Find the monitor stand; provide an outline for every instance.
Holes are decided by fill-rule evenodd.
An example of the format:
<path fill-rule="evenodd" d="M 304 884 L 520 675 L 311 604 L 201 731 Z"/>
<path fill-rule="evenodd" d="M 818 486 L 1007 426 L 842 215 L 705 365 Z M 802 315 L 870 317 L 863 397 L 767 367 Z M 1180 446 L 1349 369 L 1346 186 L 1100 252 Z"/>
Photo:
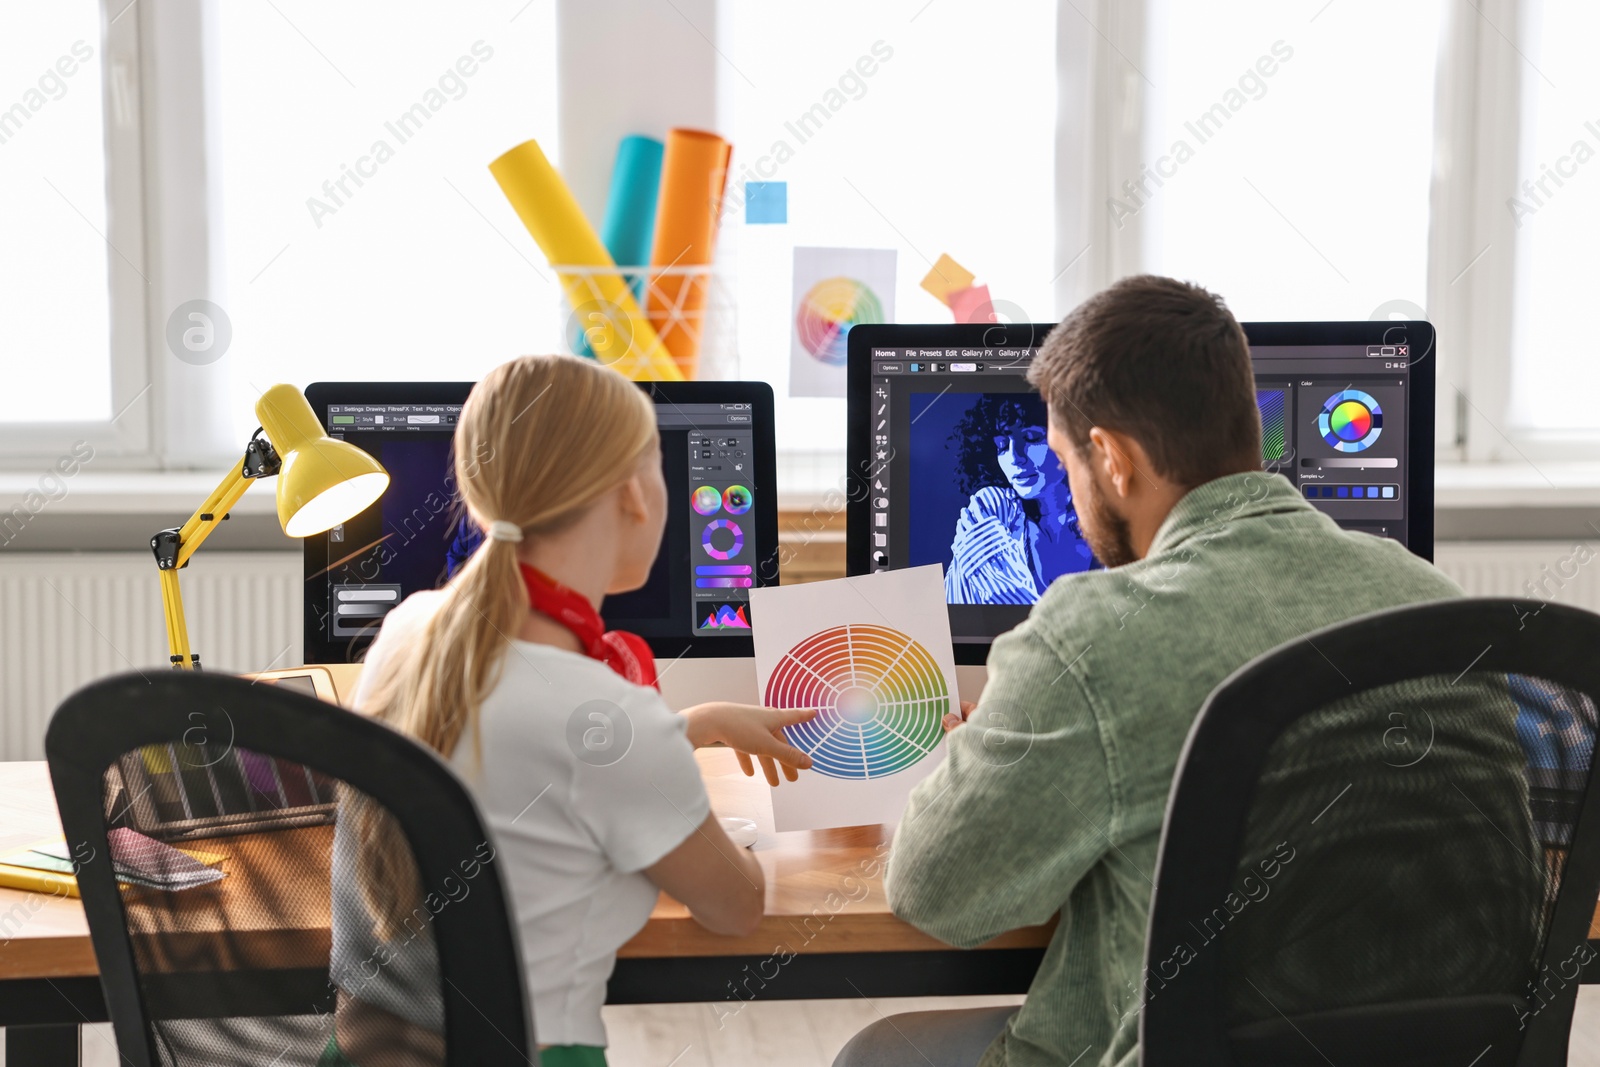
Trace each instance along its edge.
<path fill-rule="evenodd" d="M 987 673 L 986 665 L 958 665 L 956 669 L 958 690 L 962 701 L 976 702 L 986 683 Z"/>
<path fill-rule="evenodd" d="M 720 701 L 755 704 L 760 702 L 757 686 L 754 657 L 732 658 L 684 658 L 676 660 L 658 660 L 657 665 L 662 694 L 669 707 L 676 711 L 701 703 Z M 958 665 L 956 669 L 960 699 L 976 702 L 986 681 L 986 667 Z"/>
<path fill-rule="evenodd" d="M 662 696 L 675 712 L 700 703 L 725 701 L 748 704 L 758 703 L 755 662 L 753 657 L 685 658 L 674 660 L 660 657 L 656 662 Z"/>

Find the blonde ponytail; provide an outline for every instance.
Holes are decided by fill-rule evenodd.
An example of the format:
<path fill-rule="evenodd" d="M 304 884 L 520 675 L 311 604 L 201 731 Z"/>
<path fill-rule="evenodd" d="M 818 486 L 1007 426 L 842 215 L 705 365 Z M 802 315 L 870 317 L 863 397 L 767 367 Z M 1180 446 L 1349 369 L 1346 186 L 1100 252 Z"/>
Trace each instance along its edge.
<path fill-rule="evenodd" d="M 496 367 L 474 389 L 463 408 L 454 440 L 456 484 L 468 515 L 483 528 L 494 522 L 513 524 L 528 541 L 559 532 L 632 473 L 641 455 L 657 441 L 652 404 L 632 382 L 596 362 L 567 356 L 529 356 Z M 411 653 L 388 657 L 362 709 L 450 758 L 463 734 L 471 729 L 477 759 L 482 746 L 475 727 L 480 705 L 497 683 L 510 640 L 519 630 L 530 603 L 517 566 L 517 542 L 488 537 L 445 587 L 443 598 Z M 390 941 L 420 903 L 415 869 L 403 837 L 385 813 L 357 800 L 341 816 L 353 817 L 360 845 L 360 885 L 381 941 Z"/>

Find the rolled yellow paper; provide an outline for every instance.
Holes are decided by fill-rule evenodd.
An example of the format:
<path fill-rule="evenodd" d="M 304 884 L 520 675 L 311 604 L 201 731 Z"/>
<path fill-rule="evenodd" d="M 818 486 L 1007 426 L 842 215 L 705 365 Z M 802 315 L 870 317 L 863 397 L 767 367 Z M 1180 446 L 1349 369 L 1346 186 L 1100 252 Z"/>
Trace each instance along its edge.
<path fill-rule="evenodd" d="M 598 268 L 584 273 L 557 272 L 591 353 L 634 380 L 682 380 L 682 373 L 639 306 L 626 280 L 614 270 L 616 265 L 560 175 L 532 139 L 506 152 L 488 167 L 528 231 L 553 266 Z"/>

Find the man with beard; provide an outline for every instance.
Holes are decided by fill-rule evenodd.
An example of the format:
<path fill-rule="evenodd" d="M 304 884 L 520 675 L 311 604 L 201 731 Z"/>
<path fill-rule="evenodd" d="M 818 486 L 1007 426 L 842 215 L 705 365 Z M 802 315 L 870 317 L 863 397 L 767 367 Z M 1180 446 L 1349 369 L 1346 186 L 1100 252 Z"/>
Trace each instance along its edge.
<path fill-rule="evenodd" d="M 1210 691 L 1246 661 L 1297 636 L 1373 610 L 1462 595 L 1449 579 L 1396 542 L 1345 530 L 1304 500 L 1288 479 L 1261 471 L 1261 430 L 1246 336 L 1221 299 L 1196 285 L 1144 275 L 1121 281 L 1082 304 L 1044 340 L 1028 375 L 1048 405 L 1048 442 L 1066 469 L 1083 534 L 1106 569 L 1061 576 L 1040 596 L 1026 621 L 994 641 L 982 700 L 949 728 L 947 761 L 916 787 L 896 834 L 885 882 L 894 913 L 947 943 L 970 948 L 1011 929 L 1060 920 L 1022 1009 L 996 1008 L 907 1014 L 873 1024 L 843 1049 L 835 1067 L 1116 1064 L 1136 1062 L 1141 981 L 1152 876 L 1172 776 L 1191 724 Z M 1509 727 L 1504 746 L 1511 774 L 1519 773 Z"/>

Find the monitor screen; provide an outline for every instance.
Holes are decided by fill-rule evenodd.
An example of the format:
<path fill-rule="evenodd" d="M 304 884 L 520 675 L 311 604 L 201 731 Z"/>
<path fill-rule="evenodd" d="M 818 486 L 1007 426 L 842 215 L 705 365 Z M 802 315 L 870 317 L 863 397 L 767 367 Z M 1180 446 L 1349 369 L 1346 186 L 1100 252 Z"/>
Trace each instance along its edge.
<path fill-rule="evenodd" d="M 982 663 L 993 638 L 1021 621 L 1044 588 L 1061 576 L 1101 566 L 1082 537 L 1063 467 L 1046 443 L 1046 405 L 1025 379 L 1028 366 L 1051 325 L 862 326 L 849 332 L 849 470 L 860 473 L 861 491 L 850 495 L 847 560 L 851 574 L 939 563 L 959 662 Z M 1256 399 L 1263 427 L 1262 469 L 1288 478 L 1306 498 L 1343 527 L 1396 540 L 1431 559 L 1433 434 L 1432 328 L 1425 322 L 1244 323 L 1256 374 Z"/>
<path fill-rule="evenodd" d="M 655 403 L 668 496 L 668 518 L 660 549 L 644 587 L 606 598 L 600 608 L 607 625 L 645 636 L 658 656 L 751 656 L 749 589 L 777 582 L 777 517 L 771 388 L 762 382 L 640 383 Z M 305 393 L 330 434 L 371 453 L 392 476 L 389 488 L 376 504 L 347 522 L 305 540 L 305 663 L 358 660 L 387 613 L 413 592 L 440 587 L 475 552 L 483 536 L 466 515 L 456 491 L 452 445 L 456 422 L 473 383 L 316 383 Z"/>

